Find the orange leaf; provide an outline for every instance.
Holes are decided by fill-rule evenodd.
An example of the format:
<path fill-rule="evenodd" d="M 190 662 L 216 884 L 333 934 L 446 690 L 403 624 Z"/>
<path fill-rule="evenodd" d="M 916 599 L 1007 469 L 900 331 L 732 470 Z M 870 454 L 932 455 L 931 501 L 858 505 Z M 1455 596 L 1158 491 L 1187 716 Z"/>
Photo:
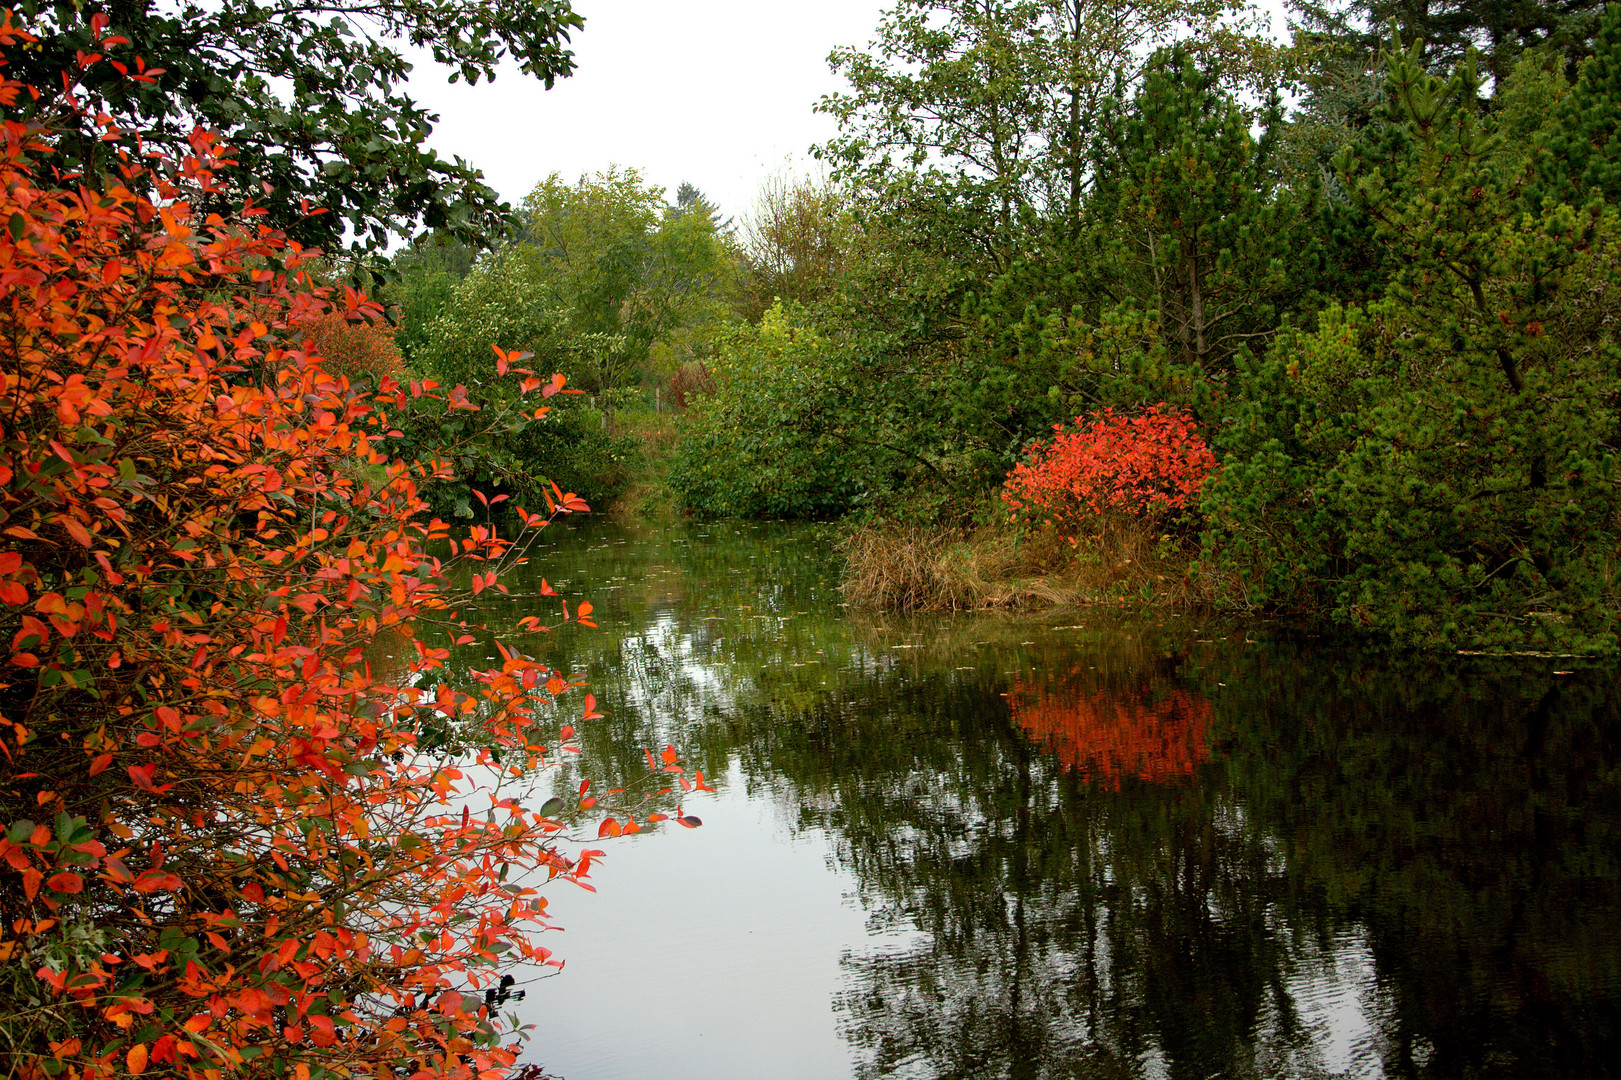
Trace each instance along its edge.
<path fill-rule="evenodd" d="M 126 1056 L 126 1063 L 128 1071 L 133 1074 L 138 1074 L 144 1071 L 148 1063 L 148 1049 L 144 1043 L 131 1047 Z"/>

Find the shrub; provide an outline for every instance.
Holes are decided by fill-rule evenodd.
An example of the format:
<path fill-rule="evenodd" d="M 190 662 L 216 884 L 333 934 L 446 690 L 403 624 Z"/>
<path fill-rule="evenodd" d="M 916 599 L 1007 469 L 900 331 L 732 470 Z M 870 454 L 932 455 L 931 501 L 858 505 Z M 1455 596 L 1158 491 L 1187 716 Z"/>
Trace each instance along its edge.
<path fill-rule="evenodd" d="M 391 328 L 379 321 L 371 320 L 352 321 L 345 313 L 331 312 L 305 322 L 298 329 L 307 335 L 312 352 L 322 357 L 324 368 L 332 374 L 343 376 L 355 382 L 365 382 L 376 388 L 385 377 L 400 381 L 407 378 L 404 362 Z"/>
<path fill-rule="evenodd" d="M 749 518 L 831 518 L 848 511 L 863 492 L 872 490 L 881 452 L 856 440 L 862 433 L 861 407 L 839 389 L 850 361 L 844 349 L 819 331 L 803 310 L 778 306 L 768 311 L 758 327 L 739 328 L 725 341 L 712 366 L 716 391 L 691 398 L 679 421 L 680 438 L 671 467 L 670 486 L 682 507 L 705 516 Z"/>
<path fill-rule="evenodd" d="M 1135 416 L 1117 414 L 1108 407 L 1088 418 L 1076 417 L 1078 430 L 1067 432 L 1057 424 L 1053 440 L 1035 443 L 1005 481 L 1002 496 L 1015 520 L 1052 526 L 1072 542 L 1088 524 L 1103 515 L 1120 514 L 1157 521 L 1172 512 L 1186 510 L 1216 466 L 1216 459 L 1188 415 L 1157 404 Z"/>
<path fill-rule="evenodd" d="M 556 701 L 579 686 L 502 643 L 500 665 L 458 685 L 444 674 L 449 645 L 475 640 L 459 611 L 470 593 L 494 589 L 520 549 L 482 525 L 453 538 L 443 522 L 423 519 L 417 484 L 442 467 L 387 456 L 396 416 L 419 409 L 467 414 L 467 391 L 382 380 L 368 391 L 326 371 L 299 328 L 321 318 L 374 319 L 378 307 L 351 290 L 338 307 L 300 271 L 304 253 L 275 233 L 192 212 L 182 193 L 229 199 L 224 150 L 199 131 L 173 185 L 158 179 L 126 148 L 120 178 L 98 192 L 81 179 L 52 187 L 53 132 L 5 117 L 0 133 L 0 573 L 0 857 L 0 1069 L 25 1080 L 105 1078 L 147 1072 L 198 1080 L 229 1076 L 493 1077 L 514 1062 L 509 1027 L 498 1016 L 501 964 L 552 962 L 535 935 L 548 928 L 541 881 L 584 877 L 598 852 L 560 847 L 559 831 L 587 802 L 524 808 L 504 792 L 472 788 L 453 762 L 420 751 L 418 733 L 441 720 L 474 728 L 478 772 L 496 781 L 548 762 Z M 407 659 L 385 676 L 366 657 L 392 641 Z M 525 389 L 553 396 L 563 382 L 513 370 Z M 29 88 L 0 84 L 0 108 L 14 104 Z M 561 512 L 585 508 L 578 498 L 558 491 Z M 0 45 L 27 38 L 0 22 Z M 610 818 L 607 834 L 640 829 Z"/>
<path fill-rule="evenodd" d="M 680 365 L 669 380 L 669 399 L 677 409 L 686 409 L 692 402 L 695 397 L 714 394 L 716 389 L 715 382 L 706 365 L 701 361 L 689 361 Z"/>

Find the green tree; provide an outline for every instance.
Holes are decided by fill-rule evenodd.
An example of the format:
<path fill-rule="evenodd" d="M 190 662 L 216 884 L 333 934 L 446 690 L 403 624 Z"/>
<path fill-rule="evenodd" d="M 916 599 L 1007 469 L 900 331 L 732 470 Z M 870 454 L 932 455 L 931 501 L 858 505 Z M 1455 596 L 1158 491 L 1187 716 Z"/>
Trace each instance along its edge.
<path fill-rule="evenodd" d="M 1101 253 L 1092 277 L 1107 282 L 1105 298 L 1156 313 L 1156 332 L 1174 345 L 1175 361 L 1211 374 L 1226 370 L 1238 348 L 1258 348 L 1279 326 L 1279 308 L 1303 292 L 1313 255 L 1298 200 L 1281 185 L 1271 157 L 1281 116 L 1275 94 L 1262 115 L 1260 140 L 1251 136 L 1249 118 L 1232 97 L 1220 92 L 1217 74 L 1179 48 L 1155 54 L 1129 107 L 1113 103 L 1103 115 L 1106 148 L 1102 153 L 1096 194 L 1088 207 L 1088 218 L 1101 233 Z"/>
<path fill-rule="evenodd" d="M 454 81 L 490 80 L 507 59 L 548 86 L 574 69 L 568 35 L 584 25 L 567 0 L 243 0 L 19 0 L 19 24 L 40 37 L 35 46 L 8 56 L 10 76 L 49 90 L 63 86 L 61 72 L 75 72 L 85 107 L 76 133 L 63 138 L 61 160 L 91 175 L 114 169 L 93 119 L 99 108 L 128 129 L 139 130 L 147 147 L 177 161 L 193 151 L 187 142 L 197 124 L 214 131 L 236 150 L 236 199 L 249 194 L 292 238 L 332 250 L 352 242 L 382 244 L 417 227 L 444 228 L 476 243 L 501 228 L 510 212 L 476 169 L 459 158 L 447 162 L 423 145 L 437 119 L 404 92 L 411 66 L 397 42 L 427 49 Z M 110 49 L 93 41 L 92 15 L 110 19 L 110 31 L 129 43 Z M 49 93 L 21 110 L 39 117 L 68 115 Z M 103 52 L 143 79 L 129 78 L 107 65 L 80 66 L 79 57 Z M 305 204 L 331 212 L 308 217 Z"/>
<path fill-rule="evenodd" d="M 585 389 L 597 393 L 635 384 L 646 374 L 655 344 L 669 343 L 679 330 L 711 317 L 722 306 L 721 285 L 729 265 L 711 209 L 692 212 L 665 204 L 663 190 L 647 184 L 636 169 L 612 169 L 569 185 L 553 173 L 523 200 L 524 227 L 519 244 L 527 253 L 524 264 L 562 300 L 569 335 L 578 343 L 577 377 Z"/>
<path fill-rule="evenodd" d="M 1246 23 L 1223 18 L 1243 9 L 1224 0 L 1142 0 L 1113 5 L 1090 0 L 898 0 L 882 19 L 874 53 L 836 49 L 829 62 L 852 83 L 850 91 L 827 96 L 817 108 L 838 120 L 841 134 L 817 150 L 839 176 L 878 190 L 897 183 L 935 193 L 951 204 L 955 238 L 997 269 L 1005 269 L 1027 224 L 1026 210 L 1077 215 L 1087 188 L 1100 115 L 1108 99 L 1135 86 L 1152 46 L 1188 37 L 1202 53 L 1228 56 L 1233 70 L 1272 70 L 1271 51 L 1243 33 Z"/>
<path fill-rule="evenodd" d="M 1352 0 L 1336 6 L 1308 0 L 1291 0 L 1308 31 L 1320 38 L 1341 38 L 1365 56 L 1373 55 L 1393 24 L 1404 40 L 1421 43 L 1423 62 L 1431 71 L 1446 72 L 1463 61 L 1471 47 L 1481 53 L 1486 71 L 1496 80 L 1505 79 L 1525 50 L 1546 49 L 1564 57 L 1571 75 L 1590 50 L 1608 0 Z"/>
<path fill-rule="evenodd" d="M 700 214 L 708 219 L 712 229 L 717 236 L 722 236 L 731 232 L 734 226 L 734 219 L 723 216 L 720 208 L 710 201 L 699 188 L 689 182 L 684 181 L 678 185 L 673 213 L 680 215 L 690 213 Z"/>
<path fill-rule="evenodd" d="M 390 272 L 384 280 L 375 283 L 376 294 L 386 298 L 392 306 L 392 316 L 397 326 L 396 341 L 408 360 L 423 351 L 429 341 L 427 328 L 447 307 L 459 281 L 471 273 L 477 261 L 477 249 L 443 232 L 435 232 L 415 239 L 409 247 L 394 255 Z"/>
<path fill-rule="evenodd" d="M 1320 591 L 1342 620 L 1419 646 L 1613 651 L 1620 600 L 1611 567 L 1619 527 L 1614 479 L 1621 345 L 1614 328 L 1621 269 L 1616 208 L 1594 201 L 1582 210 L 1551 202 L 1527 213 L 1523 193 L 1536 184 L 1527 149 L 1506 143 L 1502 117 L 1479 108 L 1477 75 L 1467 61 L 1445 81 L 1425 71 L 1421 49 L 1397 44 L 1389 51 L 1390 135 L 1346 149 L 1337 164 L 1351 198 L 1396 266 L 1383 297 L 1365 307 L 1329 308 L 1314 332 L 1288 331 L 1261 363 L 1243 366 L 1233 422 L 1221 435 L 1230 456 L 1206 503 L 1221 528 L 1215 565 L 1246 575 L 1252 598 L 1274 603 Z"/>
<path fill-rule="evenodd" d="M 485 409 L 510 407 L 516 389 L 492 370 L 491 340 L 502 340 L 533 356 L 532 364 L 570 373 L 589 366 L 596 352 L 612 345 L 572 330 L 566 301 L 544 275 L 541 257 L 532 247 L 511 244 L 485 256 L 460 280 L 441 263 L 408 258 L 389 295 L 408 314 L 402 337 L 412 372 L 447 386 L 466 385 L 470 400 Z M 442 516 L 466 517 L 475 514 L 475 489 L 492 493 L 502 488 L 532 498 L 550 481 L 597 504 L 615 495 L 625 480 L 626 441 L 606 431 L 602 416 L 579 397 L 561 396 L 543 420 L 521 421 L 495 439 L 482 436 L 478 413 L 456 411 L 435 419 L 431 428 L 412 427 L 405 434 L 422 446 L 443 446 L 457 477 L 430 485 L 428 496 Z"/>
<path fill-rule="evenodd" d="M 1540 165 L 1547 186 L 1534 193 L 1578 206 L 1594 197 L 1613 205 L 1621 201 L 1621 125 L 1621 17 L 1613 6 L 1603 22 L 1593 55 L 1582 64 L 1572 91 L 1559 102 L 1556 121 L 1548 136 Z"/>
<path fill-rule="evenodd" d="M 851 357 L 840 343 L 819 332 L 801 308 L 788 309 L 779 304 L 767 311 L 757 326 L 735 330 L 709 365 L 716 391 L 697 398 L 682 415 L 682 434 L 669 481 L 682 505 L 709 516 L 791 518 L 833 517 L 845 513 L 875 480 L 865 412 L 846 390 L 851 378 Z"/>
<path fill-rule="evenodd" d="M 757 321 L 777 299 L 789 304 L 809 305 L 829 298 L 838 285 L 854 240 L 847 193 L 825 180 L 791 180 L 779 175 L 763 182 L 754 209 L 743 218 L 738 239 L 743 270 L 737 310 L 750 321 Z"/>

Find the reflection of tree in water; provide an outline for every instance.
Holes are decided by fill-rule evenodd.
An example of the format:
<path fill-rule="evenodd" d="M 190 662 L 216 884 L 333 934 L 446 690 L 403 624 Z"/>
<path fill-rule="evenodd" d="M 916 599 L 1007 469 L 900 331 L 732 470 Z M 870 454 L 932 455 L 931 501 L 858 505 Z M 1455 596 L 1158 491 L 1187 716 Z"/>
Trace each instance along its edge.
<path fill-rule="evenodd" d="M 1196 766 L 1210 759 L 1207 731 L 1211 713 L 1209 701 L 1177 686 L 1157 693 L 1145 684 L 1139 693 L 1117 692 L 1084 685 L 1079 669 L 1073 669 L 1061 680 L 1017 678 L 1008 695 L 1008 706 L 1013 717 L 1033 739 L 1089 782 L 1119 789 L 1123 777 L 1158 783 L 1192 776 Z"/>
<path fill-rule="evenodd" d="M 1343 665 L 1282 649 L 1279 656 L 1221 660 L 1207 675 L 1173 662 L 1105 671 L 1061 698 L 1097 715 L 1136 717 L 1146 731 L 1163 703 L 1222 752 L 1185 775 L 1179 748 L 1145 769 L 1141 753 L 1106 783 L 1088 783 L 1061 745 L 1051 754 L 1031 745 L 1028 702 L 1004 707 L 992 685 L 905 672 L 807 716 L 777 712 L 743 751 L 750 773 L 791 776 L 809 819 L 832 833 L 840 861 L 855 873 L 874 927 L 918 930 L 848 955 L 843 1027 L 869 1077 L 1270 1076 L 1537 1077 L 1613 1075 L 1621 1000 L 1621 893 L 1616 826 L 1621 802 L 1611 694 L 1550 693 L 1545 676 L 1392 674 L 1375 661 Z M 1196 687 L 1215 691 L 1217 678 L 1231 684 L 1205 713 Z"/>
<path fill-rule="evenodd" d="M 1318 647 L 1190 641 L 1221 636 L 1127 625 L 1061 636 L 997 620 L 858 622 L 832 613 L 820 571 L 786 543 L 715 537 L 715 547 L 656 551 L 657 587 L 619 589 L 598 605 L 600 622 L 631 631 L 559 637 L 551 662 L 591 672 L 610 717 L 584 732 L 589 758 L 630 773 L 645 746 L 672 740 L 714 776 L 735 765 L 751 787 L 771 791 L 805 828 L 827 833 L 881 936 L 848 956 L 839 1020 L 866 1077 L 1540 1077 L 1611 1076 L 1621 1050 L 1621 709 L 1614 681 L 1449 662 L 1403 668 Z M 637 581 L 634 547 L 614 543 L 579 575 L 586 581 Z M 1359 1029 L 1330 1038 L 1333 1015 L 1358 1021 Z"/>
<path fill-rule="evenodd" d="M 828 828 L 840 859 L 856 876 L 872 927 L 922 931 L 845 958 L 849 988 L 839 1002 L 846 1037 L 862 1052 L 865 1076 L 1149 1076 L 1157 1059 L 1171 1076 L 1260 1074 L 1260 1057 L 1296 1059 L 1311 1040 L 1298 1026 L 1280 976 L 1289 947 L 1272 932 L 1266 913 L 1283 880 L 1270 849 L 1240 825 L 1241 814 L 1191 783 L 1156 785 L 1125 775 L 1120 785 L 1090 786 L 1063 759 L 1034 747 L 991 684 L 900 671 L 808 714 L 760 716 L 750 727 L 760 735 L 742 749 L 747 773 L 787 775 L 798 789 L 806 822 Z M 1207 722 L 1198 696 L 1170 685 L 1162 674 L 1138 665 L 1132 663 L 1075 699 L 1094 704 L 1113 693 L 1117 715 L 1157 716 L 1144 702 L 1179 699 L 1164 715 L 1182 717 L 1179 739 Z"/>

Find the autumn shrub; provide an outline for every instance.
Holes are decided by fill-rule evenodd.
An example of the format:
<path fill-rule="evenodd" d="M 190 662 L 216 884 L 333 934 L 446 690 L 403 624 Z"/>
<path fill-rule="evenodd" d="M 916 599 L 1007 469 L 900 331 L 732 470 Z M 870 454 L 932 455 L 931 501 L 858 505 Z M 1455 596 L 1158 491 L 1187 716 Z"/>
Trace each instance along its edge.
<path fill-rule="evenodd" d="M 1004 482 L 1002 497 L 1015 521 L 1051 526 L 1072 543 L 1102 516 L 1121 515 L 1157 523 L 1193 504 L 1203 483 L 1216 468 L 1216 460 L 1188 414 L 1157 404 L 1136 415 L 1118 414 L 1108 407 L 1089 417 L 1076 417 L 1077 430 L 1069 431 L 1056 424 L 1053 439 L 1034 444 Z"/>
<path fill-rule="evenodd" d="M 0 613 L 0 1068 L 10 1077 L 85 1080 L 147 1073 L 179 1077 L 499 1077 L 515 1060 L 514 1020 L 498 1016 L 504 964 L 556 964 L 536 936 L 548 927 L 542 884 L 555 878 L 583 882 L 600 851 L 566 841 L 589 795 L 526 807 L 513 788 L 570 744 L 574 728 L 557 716 L 558 700 L 581 685 L 527 657 L 514 636 L 499 643 L 500 663 L 458 684 L 444 670 L 450 647 L 481 632 L 459 614 L 470 595 L 494 589 L 523 550 L 486 524 L 452 530 L 425 515 L 418 485 L 444 471 L 442 455 L 404 462 L 388 454 L 398 417 L 416 411 L 471 416 L 466 390 L 381 376 L 371 389 L 329 372 L 301 329 L 320 319 L 370 320 L 378 307 L 352 290 L 336 301 L 302 272 L 305 252 L 255 221 L 251 204 L 229 219 L 194 212 L 184 196 L 231 199 L 228 152 L 200 130 L 185 162 L 151 164 L 126 141 L 120 173 L 98 189 L 88 180 L 57 181 L 53 130 L 15 117 L 30 88 L 0 83 Z M 464 760 L 423 752 L 417 734 L 430 723 L 454 722 L 477 733 Z M 497 349 L 495 369 L 519 384 L 531 420 L 564 381 L 538 378 Z M 406 656 L 385 673 L 366 659 L 386 640 Z M 637 831 L 660 814 L 605 820 L 603 834 Z M 119 41 L 108 38 L 81 64 L 112 63 Z M 556 512 L 585 509 L 579 497 L 556 491 Z M 27 41 L 5 18 L 0 47 Z M 680 773 L 672 751 L 650 771 Z M 584 602 L 560 617 L 590 625 Z M 514 630 L 540 632 L 533 615 Z M 517 511 L 533 527 L 548 517 Z"/>
<path fill-rule="evenodd" d="M 677 409 L 685 409 L 691 404 L 694 397 L 715 393 L 715 381 L 708 368 L 702 361 L 689 361 L 680 365 L 671 376 L 669 382 L 669 399 Z"/>
<path fill-rule="evenodd" d="M 380 320 L 352 320 L 344 313 L 330 312 L 306 322 L 297 328 L 308 336 L 313 352 L 322 357 L 324 368 L 332 374 L 346 377 L 353 382 L 364 382 L 377 387 L 385 377 L 400 380 L 407 377 L 404 361 L 391 328 Z"/>

